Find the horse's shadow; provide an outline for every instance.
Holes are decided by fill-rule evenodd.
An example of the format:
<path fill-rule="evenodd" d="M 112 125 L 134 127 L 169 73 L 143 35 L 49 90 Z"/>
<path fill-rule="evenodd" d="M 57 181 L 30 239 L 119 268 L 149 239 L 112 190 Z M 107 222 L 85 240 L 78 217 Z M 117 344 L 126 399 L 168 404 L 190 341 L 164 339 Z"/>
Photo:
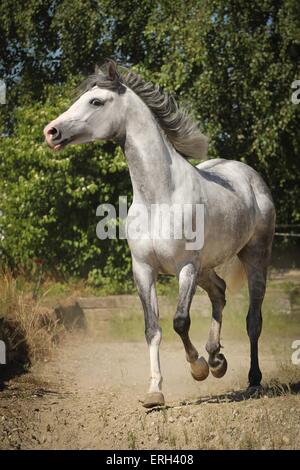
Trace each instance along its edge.
<path fill-rule="evenodd" d="M 252 399 L 258 399 L 266 397 L 269 398 L 273 398 L 283 396 L 289 394 L 295 395 L 300 394 L 300 380 L 299 382 L 285 383 L 275 382 L 264 386 L 256 387 L 250 387 L 246 389 L 242 389 L 237 391 L 232 391 L 217 395 L 212 395 L 199 398 L 195 400 L 184 400 L 176 404 L 164 406 L 165 407 L 156 407 L 146 411 L 149 412 L 161 409 L 178 408 L 186 406 L 208 404 L 216 404 L 227 403 L 240 402 Z"/>
<path fill-rule="evenodd" d="M 204 403 L 208 403 L 213 404 L 239 402 L 252 399 L 259 399 L 264 397 L 271 398 L 282 396 L 289 394 L 300 394 L 300 382 L 288 383 L 282 383 L 276 382 L 265 386 L 255 387 L 249 387 L 249 388 L 236 391 L 227 392 L 223 394 L 201 397 L 198 399 L 190 401 L 187 400 L 180 403 L 181 406 L 190 405 L 200 405 Z"/>

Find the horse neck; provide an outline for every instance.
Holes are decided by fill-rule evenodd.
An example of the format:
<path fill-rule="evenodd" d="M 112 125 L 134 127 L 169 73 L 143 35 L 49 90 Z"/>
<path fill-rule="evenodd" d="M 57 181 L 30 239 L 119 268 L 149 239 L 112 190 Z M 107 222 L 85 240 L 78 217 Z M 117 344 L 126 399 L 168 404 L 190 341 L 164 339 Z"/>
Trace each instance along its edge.
<path fill-rule="evenodd" d="M 142 109 L 132 111 L 127 121 L 124 151 L 128 165 L 132 183 L 135 202 L 146 204 L 165 203 L 171 203 L 172 194 L 176 188 L 176 183 L 174 177 L 174 172 L 180 171 L 181 160 L 186 163 L 183 158 L 179 155 L 167 140 L 148 108 Z"/>

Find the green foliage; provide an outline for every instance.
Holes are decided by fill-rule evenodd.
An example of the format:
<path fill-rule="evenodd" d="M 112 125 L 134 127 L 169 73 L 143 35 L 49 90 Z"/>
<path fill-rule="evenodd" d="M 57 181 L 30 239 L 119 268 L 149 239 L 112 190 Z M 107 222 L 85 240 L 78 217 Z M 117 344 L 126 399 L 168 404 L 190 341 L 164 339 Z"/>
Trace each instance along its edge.
<path fill-rule="evenodd" d="M 298 0 L 255 0 L 251 2 L 216 0 L 167 0 L 161 1 L 139 0 L 57 0 L 18 2 L 3 0 L 0 5 L 0 77 L 6 79 L 8 87 L 8 105 L 0 107 L 0 172 L 0 229 L 3 258 L 13 266 L 30 269 L 34 258 L 43 258 L 48 269 L 57 273 L 87 276 L 91 285 L 108 287 L 120 284 L 129 289 L 130 258 L 126 242 L 115 240 L 100 241 L 96 237 L 96 208 L 101 201 L 117 204 L 119 194 L 132 194 L 126 163 L 121 151 L 110 144 L 94 144 L 68 148 L 60 155 L 52 154 L 42 142 L 42 130 L 45 124 L 69 106 L 74 85 L 107 57 L 112 57 L 123 64 L 132 66 L 147 78 L 163 86 L 178 97 L 181 103 L 187 104 L 210 137 L 209 156 L 241 159 L 260 171 L 271 188 L 276 204 L 279 223 L 300 223 L 299 201 L 300 195 L 299 172 L 300 138 L 299 125 L 300 107 L 291 103 L 291 83 L 300 77 L 300 5 Z"/>
<path fill-rule="evenodd" d="M 96 232 L 97 219 L 96 208 L 100 203 L 107 202 L 117 205 L 119 194 L 127 194 L 130 183 L 127 167 L 122 152 L 111 145 L 96 144 L 69 148 L 61 155 L 53 154 L 42 141 L 42 127 L 69 104 L 70 94 L 68 87 L 55 88 L 51 87 L 47 90 L 49 97 L 45 103 L 36 103 L 30 107 L 19 107 L 16 112 L 17 122 L 13 136 L 1 138 L 0 160 L 2 178 L 0 184 L 1 197 L 0 206 L 0 233 L 4 234 L 2 245 L 3 252 L 13 265 L 22 266 L 30 269 L 35 258 L 43 260 L 49 270 L 62 274 L 87 275 L 90 269 L 101 266 L 106 277 L 108 268 L 112 280 L 118 277 L 118 268 L 127 273 L 129 269 L 129 256 L 126 243 L 114 240 L 101 241 L 97 239 Z"/>
<path fill-rule="evenodd" d="M 300 77 L 300 5 L 298 1 L 254 1 L 246 5 L 244 1 L 227 2 L 223 0 L 200 2 L 164 1 L 149 20 L 145 34 L 152 37 L 154 55 L 158 49 L 163 59 L 159 72 L 155 73 L 156 80 L 191 104 L 197 117 L 210 137 L 210 156 L 239 159 L 259 170 L 273 191 L 279 223 L 297 223 L 300 219 L 298 200 L 300 196 L 299 174 L 300 134 L 299 129 L 300 107 L 291 102 L 291 83 Z M 150 65 L 156 60 L 150 54 Z"/>

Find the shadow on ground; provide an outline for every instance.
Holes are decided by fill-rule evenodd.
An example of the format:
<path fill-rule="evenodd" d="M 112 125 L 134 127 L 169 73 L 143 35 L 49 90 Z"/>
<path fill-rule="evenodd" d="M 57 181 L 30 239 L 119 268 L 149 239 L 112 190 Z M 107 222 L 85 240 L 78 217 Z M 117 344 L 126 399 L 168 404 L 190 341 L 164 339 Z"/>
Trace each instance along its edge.
<path fill-rule="evenodd" d="M 16 363 L 12 364 L 6 365 L 1 365 L 0 372 L 0 392 L 2 392 L 7 386 L 7 382 L 8 382 L 12 379 L 20 376 L 24 374 L 28 373 L 30 365 L 28 364 L 21 364 Z"/>
<path fill-rule="evenodd" d="M 251 399 L 258 399 L 264 397 L 272 398 L 282 396 L 288 394 L 300 394 L 300 382 L 290 383 L 282 383 L 276 382 L 276 383 L 264 386 L 258 387 L 250 387 L 247 389 L 229 392 L 222 394 L 205 397 L 202 397 L 196 400 L 192 401 L 185 401 L 181 402 L 182 406 L 191 404 L 196 405 L 204 403 L 222 403 L 239 402 Z"/>
<path fill-rule="evenodd" d="M 233 403 L 240 402 L 252 399 L 259 399 L 264 397 L 273 398 L 288 395 L 286 394 L 300 395 L 300 382 L 284 383 L 275 382 L 277 383 L 259 387 L 249 387 L 249 388 L 236 391 L 227 392 L 222 394 L 203 397 L 201 397 L 195 400 L 184 400 L 175 405 L 169 405 L 162 407 L 155 407 L 146 411 L 146 413 L 151 413 L 152 411 L 156 411 L 163 408 L 166 409 L 175 408 L 193 405 L 199 405 L 207 403 L 210 404 Z"/>

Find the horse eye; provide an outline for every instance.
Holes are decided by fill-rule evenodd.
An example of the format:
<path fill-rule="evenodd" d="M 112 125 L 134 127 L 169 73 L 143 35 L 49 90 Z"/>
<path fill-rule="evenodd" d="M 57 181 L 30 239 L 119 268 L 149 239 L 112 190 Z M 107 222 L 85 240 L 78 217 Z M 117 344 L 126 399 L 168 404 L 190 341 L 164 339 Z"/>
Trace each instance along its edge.
<path fill-rule="evenodd" d="M 100 100 L 96 98 L 94 98 L 90 100 L 90 104 L 97 107 L 101 106 L 105 105 L 103 104 L 105 103 Z"/>

